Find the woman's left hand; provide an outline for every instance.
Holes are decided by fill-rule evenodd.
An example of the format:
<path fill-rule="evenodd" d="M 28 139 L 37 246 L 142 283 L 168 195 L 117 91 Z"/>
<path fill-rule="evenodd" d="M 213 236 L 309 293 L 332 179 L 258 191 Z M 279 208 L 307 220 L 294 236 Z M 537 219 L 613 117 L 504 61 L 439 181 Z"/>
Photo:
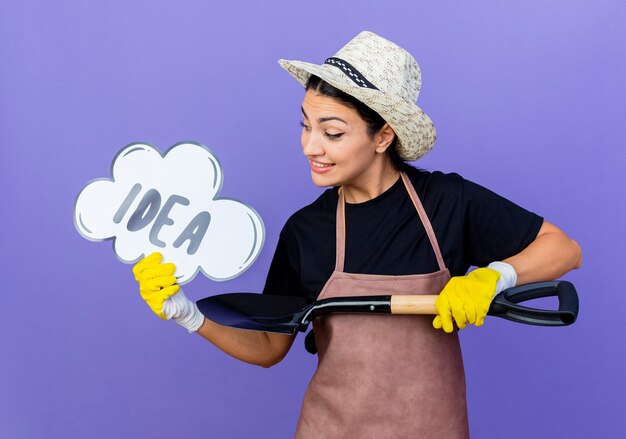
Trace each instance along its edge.
<path fill-rule="evenodd" d="M 476 269 L 465 276 L 456 276 L 451 278 L 439 295 L 435 304 L 438 313 L 432 322 L 435 329 L 442 329 L 447 333 L 451 333 L 453 329 L 453 318 L 459 329 L 464 329 L 468 323 L 479 326 L 483 324 L 496 290 L 496 285 L 501 275 L 498 271 L 485 267 Z"/>

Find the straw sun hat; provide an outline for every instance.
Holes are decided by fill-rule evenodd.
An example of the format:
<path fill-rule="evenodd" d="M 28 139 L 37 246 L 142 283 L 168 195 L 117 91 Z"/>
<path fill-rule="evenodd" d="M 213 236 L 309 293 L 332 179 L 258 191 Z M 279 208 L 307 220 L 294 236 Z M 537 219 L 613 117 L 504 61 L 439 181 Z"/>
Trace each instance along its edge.
<path fill-rule="evenodd" d="M 354 38 L 321 65 L 300 61 L 279 59 L 278 63 L 304 86 L 311 74 L 315 75 L 340 90 L 354 97 L 378 113 L 394 130 L 397 136 L 397 150 L 402 160 L 415 161 L 429 151 L 435 143 L 436 133 L 432 121 L 416 104 L 421 86 L 421 72 L 416 60 L 405 50 L 394 43 L 368 31 L 363 31 Z"/>

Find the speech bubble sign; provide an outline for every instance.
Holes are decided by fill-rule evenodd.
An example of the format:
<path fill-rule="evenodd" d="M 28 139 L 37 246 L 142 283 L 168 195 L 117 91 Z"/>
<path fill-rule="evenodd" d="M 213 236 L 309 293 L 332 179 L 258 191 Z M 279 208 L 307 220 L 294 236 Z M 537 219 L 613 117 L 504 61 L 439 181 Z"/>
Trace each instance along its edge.
<path fill-rule="evenodd" d="M 265 229 L 262 219 L 253 208 L 236 199 L 218 197 L 224 180 L 220 163 L 208 148 L 196 142 L 180 142 L 162 154 L 152 145 L 145 143 L 132 143 L 120 150 L 113 159 L 111 167 L 111 178 L 96 179 L 86 185 L 76 199 L 74 213 L 74 226 L 84 238 L 93 241 L 112 240 L 114 253 L 124 263 L 134 263 L 144 256 L 156 251 L 162 252 L 164 260 L 176 263 L 179 285 L 191 281 L 199 271 L 212 280 L 224 281 L 238 276 L 251 266 L 258 256 L 265 240 Z"/>

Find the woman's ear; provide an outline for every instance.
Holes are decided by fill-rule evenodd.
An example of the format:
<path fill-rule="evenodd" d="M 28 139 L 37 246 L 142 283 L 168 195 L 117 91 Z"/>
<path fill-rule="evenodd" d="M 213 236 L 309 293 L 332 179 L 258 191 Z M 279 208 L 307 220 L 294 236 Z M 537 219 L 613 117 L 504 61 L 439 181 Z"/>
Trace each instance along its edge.
<path fill-rule="evenodd" d="M 384 126 L 379 129 L 375 136 L 376 148 L 376 152 L 380 153 L 384 153 L 389 146 L 390 146 L 393 141 L 395 134 L 394 130 L 390 127 L 387 122 Z"/>

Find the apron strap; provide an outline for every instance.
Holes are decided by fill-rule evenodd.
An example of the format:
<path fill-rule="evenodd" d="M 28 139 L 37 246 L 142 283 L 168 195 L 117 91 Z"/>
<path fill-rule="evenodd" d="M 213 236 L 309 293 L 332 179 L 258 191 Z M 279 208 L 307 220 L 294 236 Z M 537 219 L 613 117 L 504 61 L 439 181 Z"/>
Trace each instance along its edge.
<path fill-rule="evenodd" d="M 338 191 L 339 197 L 336 216 L 336 258 L 335 271 L 343 272 L 344 268 L 345 252 L 345 196 L 341 186 Z"/>
<path fill-rule="evenodd" d="M 405 172 L 401 172 L 401 176 L 404 184 L 415 207 L 421 220 L 434 251 L 440 270 L 444 270 L 446 268 L 440 249 L 438 242 L 430 221 L 427 215 L 419 197 Z"/>
<path fill-rule="evenodd" d="M 406 173 L 402 172 L 400 174 L 405 187 L 423 225 L 435 254 L 440 270 L 446 269 L 437 239 L 429 219 L 417 194 Z M 336 215 L 336 258 L 335 271 L 343 272 L 344 268 L 345 254 L 345 238 L 346 234 L 345 223 L 345 196 L 342 188 L 339 188 L 338 194 L 339 196 Z"/>

